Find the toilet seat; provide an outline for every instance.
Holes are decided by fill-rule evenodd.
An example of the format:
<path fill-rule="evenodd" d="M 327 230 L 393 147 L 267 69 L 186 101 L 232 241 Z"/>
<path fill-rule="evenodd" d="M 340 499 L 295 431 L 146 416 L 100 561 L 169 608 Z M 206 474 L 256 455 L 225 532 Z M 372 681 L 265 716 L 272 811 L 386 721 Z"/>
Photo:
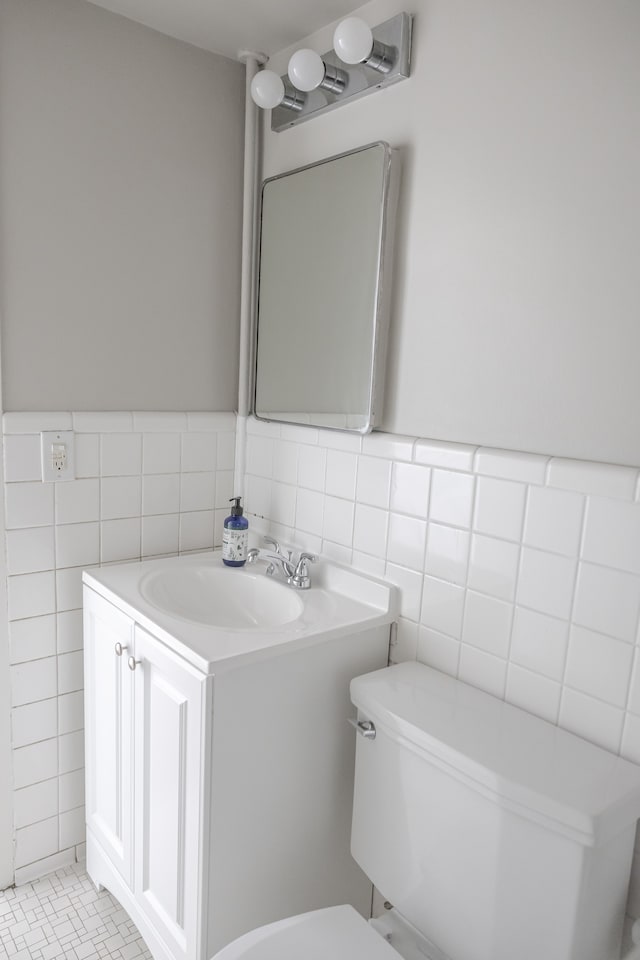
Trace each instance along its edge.
<path fill-rule="evenodd" d="M 314 911 L 289 918 L 255 929 L 233 941 L 215 955 L 215 960 L 316 960 L 400 960 L 398 953 L 349 904 Z"/>

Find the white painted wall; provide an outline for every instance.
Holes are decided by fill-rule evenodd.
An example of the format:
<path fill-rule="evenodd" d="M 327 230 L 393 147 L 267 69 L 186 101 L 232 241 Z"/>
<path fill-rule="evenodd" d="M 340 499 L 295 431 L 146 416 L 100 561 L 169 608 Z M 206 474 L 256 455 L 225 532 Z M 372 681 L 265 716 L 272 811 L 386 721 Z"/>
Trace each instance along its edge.
<path fill-rule="evenodd" d="M 237 401 L 237 374 L 244 71 L 242 65 L 169 38 L 81 0 L 0 0 L 0 252 L 3 281 L 1 293 L 5 410 L 233 410 Z"/>
<path fill-rule="evenodd" d="M 480 5 L 463 0 L 371 0 L 360 13 L 372 26 L 403 9 L 415 14 L 412 79 L 282 133 L 265 132 L 264 171 L 265 177 L 374 140 L 386 139 L 403 153 L 404 170 L 384 429 L 390 432 L 632 465 L 640 464 L 640 380 L 636 373 L 640 350 L 638 250 L 640 246 L 640 133 L 640 5 L 622 0 L 540 0 L 488 0 Z M 304 42 L 321 53 L 331 47 L 332 27 Z M 269 66 L 283 73 L 290 49 L 273 58 Z"/>

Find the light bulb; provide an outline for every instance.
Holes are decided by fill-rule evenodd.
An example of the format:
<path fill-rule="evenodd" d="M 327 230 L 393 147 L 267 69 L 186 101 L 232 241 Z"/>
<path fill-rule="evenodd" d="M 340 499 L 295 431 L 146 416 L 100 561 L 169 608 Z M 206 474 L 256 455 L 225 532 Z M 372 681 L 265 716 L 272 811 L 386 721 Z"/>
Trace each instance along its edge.
<path fill-rule="evenodd" d="M 288 71 L 289 78 L 296 88 L 306 92 L 316 89 L 322 82 L 325 76 L 325 64 L 317 52 L 304 48 L 295 52 L 289 60 Z"/>
<path fill-rule="evenodd" d="M 251 95 L 256 105 L 264 109 L 271 109 L 279 105 L 283 100 L 285 96 L 285 90 L 283 81 L 275 72 L 268 70 L 260 70 L 253 78 L 251 84 Z"/>
<path fill-rule="evenodd" d="M 373 34 L 368 25 L 358 17 L 349 17 L 341 22 L 337 27 L 334 33 L 334 48 L 336 53 L 342 61 L 348 64 L 362 63 L 368 59 L 373 49 Z"/>

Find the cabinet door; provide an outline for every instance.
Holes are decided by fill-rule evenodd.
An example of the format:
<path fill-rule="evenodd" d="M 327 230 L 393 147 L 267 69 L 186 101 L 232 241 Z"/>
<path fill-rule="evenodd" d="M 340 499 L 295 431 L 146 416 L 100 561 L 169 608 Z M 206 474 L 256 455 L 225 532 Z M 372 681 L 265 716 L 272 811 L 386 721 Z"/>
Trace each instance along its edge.
<path fill-rule="evenodd" d="M 132 732 L 133 678 L 126 661 L 133 651 L 133 621 L 89 588 L 84 587 L 85 734 L 86 740 L 86 818 L 88 827 L 127 883 L 132 887 L 132 822 L 133 807 Z M 116 650 L 118 644 L 123 648 L 119 656 Z"/>
<path fill-rule="evenodd" d="M 137 625 L 135 635 L 135 837 L 135 881 L 136 899 L 176 959 L 191 960 L 196 957 L 199 943 L 199 917 L 198 892 L 201 885 L 202 859 L 201 855 L 202 789 L 204 764 L 203 749 L 204 739 L 203 722 L 207 678 L 191 667 Z"/>

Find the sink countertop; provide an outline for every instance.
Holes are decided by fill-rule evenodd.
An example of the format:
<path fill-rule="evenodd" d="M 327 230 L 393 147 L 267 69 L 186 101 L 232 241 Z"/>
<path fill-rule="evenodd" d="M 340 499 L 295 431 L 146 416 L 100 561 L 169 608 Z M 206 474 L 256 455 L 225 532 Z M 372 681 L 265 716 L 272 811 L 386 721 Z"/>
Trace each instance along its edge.
<path fill-rule="evenodd" d="M 312 566 L 312 588 L 294 591 L 303 603 L 303 613 L 296 619 L 274 628 L 221 628 L 197 623 L 163 611 L 143 596 L 139 587 L 143 577 L 154 571 L 178 565 L 182 571 L 188 566 L 199 567 L 210 564 L 222 570 L 230 577 L 262 574 L 262 567 L 236 568 L 223 566 L 220 550 L 183 556 L 122 563 L 84 571 L 82 582 L 112 603 L 204 673 L 217 673 L 228 667 L 237 665 L 239 659 L 259 659 L 277 654 L 284 648 L 301 647 L 379 625 L 389 624 L 396 619 L 396 592 L 393 586 L 324 560 Z M 282 590 L 294 590 L 282 582 Z"/>

